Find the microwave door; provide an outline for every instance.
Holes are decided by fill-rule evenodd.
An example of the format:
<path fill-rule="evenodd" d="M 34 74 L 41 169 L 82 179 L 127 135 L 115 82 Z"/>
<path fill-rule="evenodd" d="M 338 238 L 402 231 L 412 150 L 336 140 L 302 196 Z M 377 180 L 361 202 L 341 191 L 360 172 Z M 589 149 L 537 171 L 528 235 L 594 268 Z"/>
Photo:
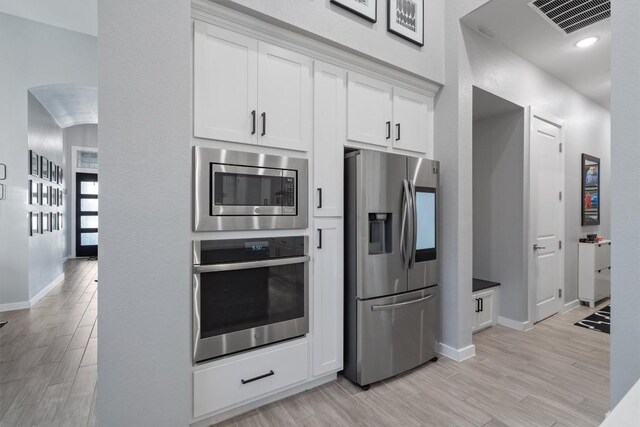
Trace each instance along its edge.
<path fill-rule="evenodd" d="M 437 252 L 438 247 L 437 240 L 438 179 L 437 169 L 437 162 L 426 159 L 408 158 L 408 176 L 412 195 L 413 223 L 411 228 L 413 233 L 409 250 L 408 289 L 413 290 L 423 288 L 437 284 L 438 279 Z"/>
<path fill-rule="evenodd" d="M 212 191 L 211 215 L 218 216 L 261 215 L 283 215 L 283 170 L 219 164 L 211 164 L 211 171 Z"/>

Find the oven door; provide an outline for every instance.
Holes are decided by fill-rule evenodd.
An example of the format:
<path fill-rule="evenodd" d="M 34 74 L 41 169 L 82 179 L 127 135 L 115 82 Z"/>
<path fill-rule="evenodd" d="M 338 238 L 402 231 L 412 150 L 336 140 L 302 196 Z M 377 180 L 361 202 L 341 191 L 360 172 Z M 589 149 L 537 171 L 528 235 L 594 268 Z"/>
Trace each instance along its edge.
<path fill-rule="evenodd" d="M 246 262 L 194 266 L 194 301 L 193 314 L 194 344 L 194 363 L 295 337 L 305 335 L 309 330 L 308 313 L 308 270 L 309 256 Z"/>
<path fill-rule="evenodd" d="M 211 164 L 211 216 L 221 216 L 262 215 L 266 216 L 295 215 L 296 211 L 295 171 L 267 168 L 262 168 L 221 164 Z"/>

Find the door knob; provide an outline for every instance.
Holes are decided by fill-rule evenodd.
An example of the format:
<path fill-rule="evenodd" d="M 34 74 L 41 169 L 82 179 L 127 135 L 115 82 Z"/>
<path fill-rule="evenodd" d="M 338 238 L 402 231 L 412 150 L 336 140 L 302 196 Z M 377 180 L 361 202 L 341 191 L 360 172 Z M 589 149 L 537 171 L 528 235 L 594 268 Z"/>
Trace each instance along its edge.
<path fill-rule="evenodd" d="M 533 247 L 534 250 L 545 249 L 547 248 L 543 246 L 541 246 L 537 245 L 539 244 L 534 244 Z"/>

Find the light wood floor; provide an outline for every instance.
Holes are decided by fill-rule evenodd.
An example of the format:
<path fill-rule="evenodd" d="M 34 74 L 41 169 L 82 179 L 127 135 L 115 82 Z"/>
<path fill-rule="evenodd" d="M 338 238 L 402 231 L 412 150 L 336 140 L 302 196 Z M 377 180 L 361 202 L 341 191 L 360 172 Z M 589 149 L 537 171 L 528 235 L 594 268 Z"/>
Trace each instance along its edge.
<path fill-rule="evenodd" d="M 609 402 L 609 335 L 572 325 L 594 311 L 582 306 L 568 313 L 555 316 L 536 325 L 532 331 L 520 332 L 500 326 L 493 327 L 474 335 L 477 356 L 460 364 L 445 358 L 372 386 L 369 391 L 363 391 L 341 376 L 335 381 L 320 387 L 266 406 L 218 424 L 224 426 L 488 426 L 597 426 L 604 418 Z"/>
<path fill-rule="evenodd" d="M 97 261 L 71 260 L 64 264 L 65 280 L 31 309 L 0 313 L 0 320 L 8 320 L 8 324 L 0 329 L 0 426 L 86 426 L 95 424 L 95 395 L 97 372 Z"/>

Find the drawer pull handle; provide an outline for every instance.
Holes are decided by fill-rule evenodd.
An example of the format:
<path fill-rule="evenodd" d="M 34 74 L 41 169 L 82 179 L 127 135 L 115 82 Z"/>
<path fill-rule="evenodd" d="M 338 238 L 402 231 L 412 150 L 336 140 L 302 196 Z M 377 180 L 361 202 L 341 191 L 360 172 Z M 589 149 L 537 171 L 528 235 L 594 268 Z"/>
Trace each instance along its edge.
<path fill-rule="evenodd" d="M 409 305 L 427 300 L 433 297 L 433 294 L 430 294 L 426 296 L 421 298 L 409 301 L 399 303 L 384 305 L 375 305 L 371 306 L 371 311 L 376 311 L 388 309 L 392 309 L 404 307 Z"/>
<path fill-rule="evenodd" d="M 270 370 L 268 373 L 245 380 L 246 379 L 241 379 L 241 383 L 243 384 L 247 384 L 264 378 L 271 376 L 275 374 L 273 370 Z"/>

